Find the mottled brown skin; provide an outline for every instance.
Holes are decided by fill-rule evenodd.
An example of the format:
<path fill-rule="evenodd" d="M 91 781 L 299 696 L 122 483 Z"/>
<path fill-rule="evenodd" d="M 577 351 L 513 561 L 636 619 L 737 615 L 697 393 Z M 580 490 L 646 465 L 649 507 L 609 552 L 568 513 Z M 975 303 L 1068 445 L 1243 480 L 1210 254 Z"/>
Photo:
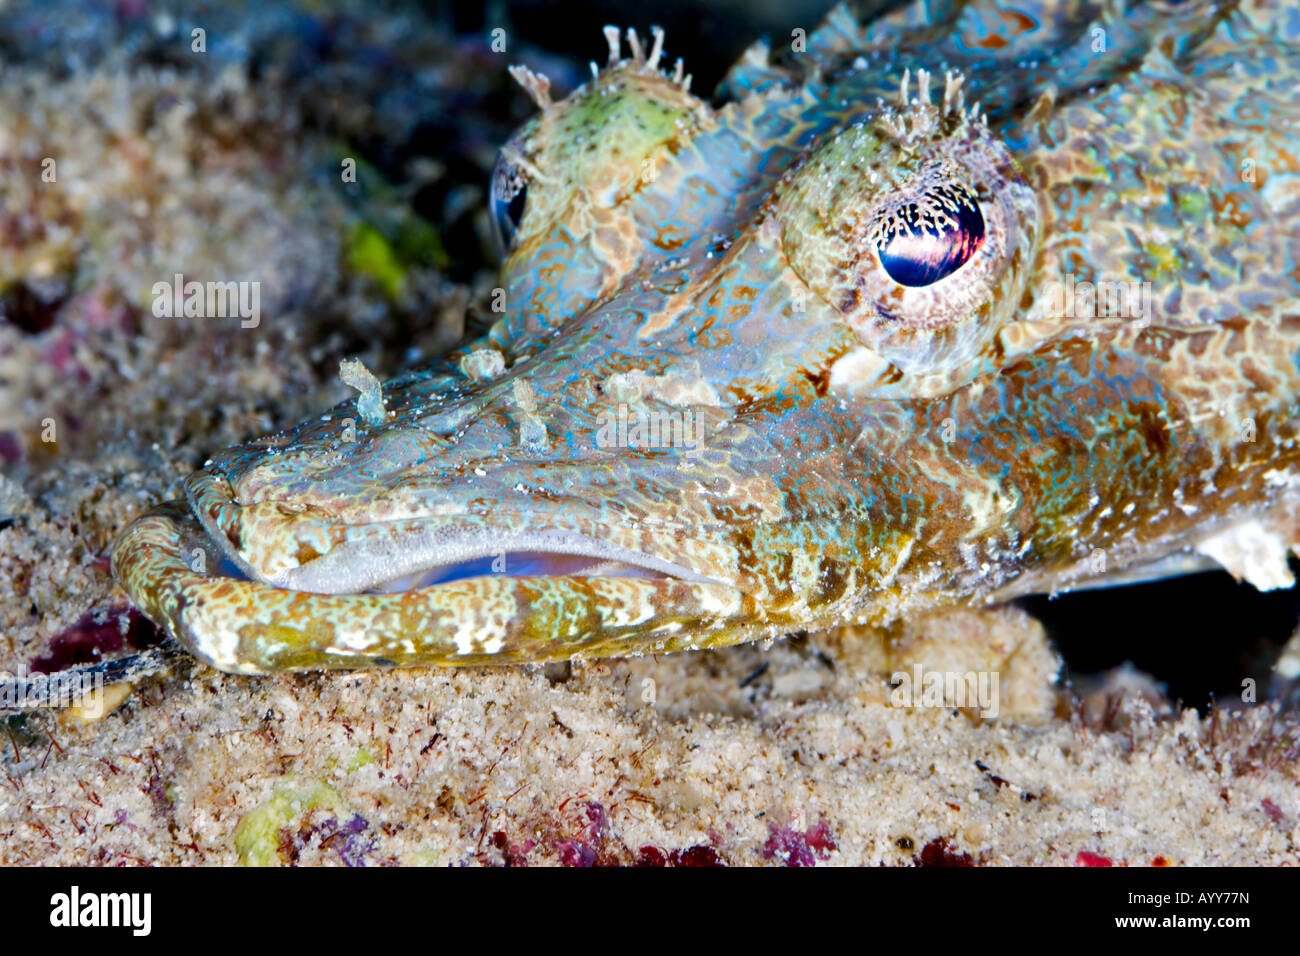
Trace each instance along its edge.
<path fill-rule="evenodd" d="M 1009 595 L 1188 570 L 1211 558 L 1263 587 L 1289 583 L 1284 554 L 1297 544 L 1300 242 L 1299 18 L 1272 3 L 1144 5 L 1109 12 L 1078 4 L 973 2 L 930 14 L 917 5 L 861 26 L 842 9 L 779 64 L 758 46 L 728 73 L 719 109 L 688 94 L 683 76 L 659 73 L 659 44 L 621 60 L 615 33 L 609 67 L 563 102 L 552 102 L 544 79 L 519 72 L 542 110 L 504 149 L 493 198 L 508 250 L 501 281 L 506 314 L 484 341 L 382 388 L 383 410 L 347 403 L 294 429 L 219 455 L 186 482 L 188 503 L 164 506 L 128 527 L 113 549 L 114 572 L 137 604 L 211 665 L 242 673 L 374 666 L 501 663 L 703 647 L 1006 599 Z M 478 576 L 378 594 L 434 566 L 502 558 Z M 634 440 L 617 421 L 667 422 L 670 441 Z M 517 574 L 510 565 L 532 551 L 549 554 L 547 571 Z"/>

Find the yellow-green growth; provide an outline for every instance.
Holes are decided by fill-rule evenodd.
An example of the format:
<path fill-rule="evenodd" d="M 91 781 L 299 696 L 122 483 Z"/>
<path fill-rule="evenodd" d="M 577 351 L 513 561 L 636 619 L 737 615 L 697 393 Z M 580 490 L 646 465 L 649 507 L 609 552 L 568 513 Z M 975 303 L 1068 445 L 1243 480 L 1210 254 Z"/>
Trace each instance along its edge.
<path fill-rule="evenodd" d="M 347 773 L 351 774 L 363 767 L 374 762 L 374 758 L 370 751 L 366 748 L 362 747 L 358 751 L 350 763 L 347 769 Z"/>
<path fill-rule="evenodd" d="M 348 267 L 375 280 L 389 298 L 396 298 L 401 294 L 405 280 L 405 269 L 397 257 L 392 247 L 380 232 L 372 226 L 362 223 L 354 227 L 346 243 L 345 256 Z"/>
<path fill-rule="evenodd" d="M 293 825 L 317 809 L 327 809 L 341 817 L 346 809 L 345 801 L 337 791 L 327 785 L 317 782 L 306 782 L 299 784 L 280 783 L 275 786 L 271 799 L 243 816 L 233 832 L 233 842 L 241 866 L 268 866 L 282 862 L 279 856 L 279 834 L 282 829 Z"/>

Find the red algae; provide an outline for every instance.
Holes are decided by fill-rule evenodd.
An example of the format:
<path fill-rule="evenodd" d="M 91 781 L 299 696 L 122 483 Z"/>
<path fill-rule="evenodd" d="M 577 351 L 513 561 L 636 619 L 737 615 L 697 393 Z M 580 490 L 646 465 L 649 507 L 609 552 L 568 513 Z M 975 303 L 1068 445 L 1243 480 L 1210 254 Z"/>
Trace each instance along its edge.
<path fill-rule="evenodd" d="M 157 645 L 163 638 L 162 632 L 136 609 L 120 606 L 115 608 L 92 610 L 83 615 L 76 623 L 50 640 L 47 654 L 33 659 L 29 666 L 33 673 L 53 673 L 73 666 L 97 662 L 105 655 L 128 648 L 138 650 Z"/>
<path fill-rule="evenodd" d="M 975 865 L 972 855 L 955 848 L 945 837 L 939 837 L 929 841 L 922 849 L 914 865 L 926 867 L 970 867 Z"/>

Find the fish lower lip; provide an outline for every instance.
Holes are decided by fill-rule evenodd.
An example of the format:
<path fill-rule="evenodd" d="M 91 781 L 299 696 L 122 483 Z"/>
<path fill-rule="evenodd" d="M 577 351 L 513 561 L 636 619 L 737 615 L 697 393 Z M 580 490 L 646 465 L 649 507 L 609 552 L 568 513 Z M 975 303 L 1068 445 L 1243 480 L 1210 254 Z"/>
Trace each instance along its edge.
<path fill-rule="evenodd" d="M 132 523 L 114 543 L 111 567 L 132 599 L 201 661 L 235 674 L 264 674 L 287 670 L 314 671 L 365 667 L 509 664 L 683 649 L 734 641 L 734 637 L 774 636 L 779 626 L 767 620 L 758 599 L 732 584 L 684 581 L 670 576 L 647 579 L 565 575 L 514 576 L 497 574 L 442 583 L 405 593 L 305 593 L 255 580 L 233 580 L 224 574 L 219 541 L 213 540 L 183 501 L 164 503 Z"/>

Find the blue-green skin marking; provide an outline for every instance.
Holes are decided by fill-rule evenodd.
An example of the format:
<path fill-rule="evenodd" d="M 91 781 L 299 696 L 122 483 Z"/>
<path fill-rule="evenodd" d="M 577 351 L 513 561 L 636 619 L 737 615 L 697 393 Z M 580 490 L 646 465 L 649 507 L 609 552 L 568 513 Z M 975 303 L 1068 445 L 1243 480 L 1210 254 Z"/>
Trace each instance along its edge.
<path fill-rule="evenodd" d="M 350 402 L 278 435 L 219 454 L 187 482 L 188 505 L 167 505 L 128 528 L 114 549 L 114 571 L 135 601 L 205 661 L 232 671 L 520 661 L 702 647 L 1002 599 L 1190 553 L 1204 538 L 1256 521 L 1286 547 L 1296 542 L 1300 255 L 1300 13 L 1271 3 L 1098 6 L 1049 2 L 910 5 L 864 25 L 839 8 L 798 52 L 773 60 L 759 47 L 728 72 L 713 110 L 634 55 L 561 103 L 534 89 L 545 109 L 505 148 L 503 163 L 529 186 L 502 276 L 504 315 L 488 336 L 442 362 L 383 385 L 386 418 L 365 420 Z M 925 164 L 987 139 L 993 178 L 955 171 L 978 191 L 988 219 L 1001 199 L 1017 216 L 975 318 L 949 315 L 937 339 L 914 336 L 917 314 L 880 305 L 880 265 L 856 231 Z M 497 576 L 382 595 L 365 592 L 419 568 L 401 564 L 440 534 L 459 560 L 513 551 L 542 531 L 608 542 L 677 569 L 655 579 L 611 578 L 603 590 L 583 575 Z M 1149 282 L 1150 310 L 1142 323 L 1050 314 L 1046 301 L 1068 279 Z M 704 424 L 699 449 L 602 447 L 601 431 L 621 412 L 691 415 Z M 942 108 L 948 72 L 964 78 L 962 105 Z M 252 581 L 218 576 L 216 557 L 231 557 Z M 896 147 L 927 116 L 938 129 Z M 197 546 L 215 558 L 197 570 L 187 556 Z M 933 88 L 917 101 L 921 70 Z"/>

